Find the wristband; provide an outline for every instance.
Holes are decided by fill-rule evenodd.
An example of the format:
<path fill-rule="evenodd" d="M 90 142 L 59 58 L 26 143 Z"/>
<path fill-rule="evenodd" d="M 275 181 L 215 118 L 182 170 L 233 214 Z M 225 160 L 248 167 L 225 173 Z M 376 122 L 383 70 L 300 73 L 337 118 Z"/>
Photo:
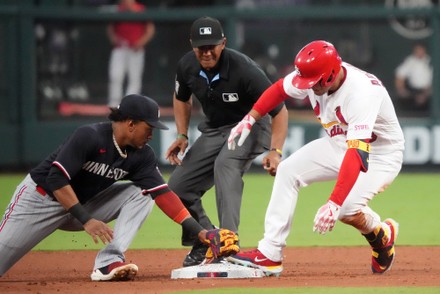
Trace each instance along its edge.
<path fill-rule="evenodd" d="M 277 148 L 271 148 L 270 151 L 274 151 L 278 153 L 281 158 L 283 154 L 282 152 L 283 151 Z"/>
<path fill-rule="evenodd" d="M 371 148 L 370 144 L 361 140 L 348 140 L 347 143 L 348 148 L 352 148 L 356 149 L 369 153 Z"/>
<path fill-rule="evenodd" d="M 90 215 L 79 202 L 68 209 L 68 212 L 84 225 L 86 223 L 92 218 Z"/>
<path fill-rule="evenodd" d="M 185 138 L 187 140 L 188 140 L 188 136 L 185 134 L 178 134 L 177 137 L 178 139 Z"/>
<path fill-rule="evenodd" d="M 198 235 L 198 233 L 204 229 L 193 217 L 188 217 L 190 218 L 185 219 L 181 224 L 184 230 L 193 233 L 194 235 Z"/>

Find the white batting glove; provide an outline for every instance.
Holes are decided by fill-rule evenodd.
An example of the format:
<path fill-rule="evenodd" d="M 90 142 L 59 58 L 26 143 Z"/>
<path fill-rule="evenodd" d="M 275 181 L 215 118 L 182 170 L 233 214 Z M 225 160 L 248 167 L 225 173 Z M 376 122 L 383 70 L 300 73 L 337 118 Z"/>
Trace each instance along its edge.
<path fill-rule="evenodd" d="M 319 231 L 317 232 L 324 235 L 327 231 L 332 231 L 338 218 L 340 211 L 341 207 L 332 201 L 330 200 L 319 209 L 315 217 L 314 221 L 313 232 Z"/>
<path fill-rule="evenodd" d="M 228 140 L 228 149 L 231 150 L 235 150 L 236 145 L 235 138 L 239 136 L 240 136 L 237 145 L 241 147 L 248 136 L 254 123 L 256 122 L 255 118 L 253 117 L 249 114 L 247 114 L 231 131 Z"/>

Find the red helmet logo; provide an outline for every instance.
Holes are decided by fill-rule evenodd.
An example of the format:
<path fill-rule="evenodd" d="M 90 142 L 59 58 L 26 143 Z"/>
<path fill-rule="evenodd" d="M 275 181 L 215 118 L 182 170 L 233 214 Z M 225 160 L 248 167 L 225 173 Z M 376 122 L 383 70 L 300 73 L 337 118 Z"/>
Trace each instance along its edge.
<path fill-rule="evenodd" d="M 292 84 L 299 89 L 308 89 L 314 86 L 316 83 L 321 82 L 322 86 L 327 87 L 333 84 L 341 68 L 342 61 L 335 48 L 331 43 L 319 40 L 320 41 L 313 41 L 302 48 L 297 55 L 294 62 L 296 74 L 292 80 Z"/>

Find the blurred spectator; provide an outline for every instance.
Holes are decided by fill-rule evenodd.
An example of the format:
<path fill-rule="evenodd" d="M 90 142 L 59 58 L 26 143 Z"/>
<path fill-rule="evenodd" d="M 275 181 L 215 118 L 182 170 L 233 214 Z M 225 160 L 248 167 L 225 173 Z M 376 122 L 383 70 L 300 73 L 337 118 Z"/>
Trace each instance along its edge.
<path fill-rule="evenodd" d="M 108 35 L 111 42 L 114 47 L 111 53 L 109 68 L 109 106 L 116 106 L 120 103 L 120 98 L 129 94 L 140 94 L 142 87 L 142 79 L 144 66 L 145 46 L 150 42 L 154 35 L 155 31 L 155 24 L 151 21 L 138 21 L 134 22 L 124 21 L 110 24 L 107 29 Z M 130 12 L 137 13 L 142 12 L 146 9 L 145 5 L 138 3 L 134 0 L 119 0 L 118 12 Z M 127 76 L 127 85 L 125 94 L 123 88 L 125 76 Z"/>
<path fill-rule="evenodd" d="M 71 22 L 45 22 L 43 23 L 36 23 L 35 28 L 37 65 L 38 73 L 38 84 L 39 92 L 42 102 L 67 100 L 74 101 L 85 101 L 89 99 L 88 89 L 85 83 L 81 80 L 78 66 L 75 62 L 77 52 L 73 49 L 77 41 L 79 33 L 77 28 Z"/>
<path fill-rule="evenodd" d="M 428 110 L 429 102 L 432 92 L 432 86 L 433 70 L 430 62 L 431 60 L 424 45 L 420 43 L 416 43 L 413 47 L 411 55 L 407 56 L 401 64 L 395 69 L 395 85 L 400 106 L 406 110 Z"/>

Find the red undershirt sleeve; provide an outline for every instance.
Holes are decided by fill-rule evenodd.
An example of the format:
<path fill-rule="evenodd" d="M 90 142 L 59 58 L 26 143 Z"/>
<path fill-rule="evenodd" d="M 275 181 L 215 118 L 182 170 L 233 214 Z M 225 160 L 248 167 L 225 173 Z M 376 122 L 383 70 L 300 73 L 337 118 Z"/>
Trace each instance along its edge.
<path fill-rule="evenodd" d="M 186 217 L 190 215 L 189 211 L 185 208 L 183 204 L 177 195 L 172 191 L 170 190 L 158 196 L 154 198 L 154 199 L 158 207 L 170 218 L 177 223 L 181 224 L 185 219 Z"/>
<path fill-rule="evenodd" d="M 329 199 L 335 203 L 341 206 L 345 200 L 355 183 L 361 171 L 362 167 L 362 161 L 359 154 L 355 148 L 349 148 L 346 152 L 339 173 L 334 189 Z"/>
<path fill-rule="evenodd" d="M 284 90 L 283 85 L 284 78 L 282 78 L 265 90 L 256 103 L 254 104 L 253 109 L 257 111 L 261 116 L 265 115 L 289 97 Z"/>

